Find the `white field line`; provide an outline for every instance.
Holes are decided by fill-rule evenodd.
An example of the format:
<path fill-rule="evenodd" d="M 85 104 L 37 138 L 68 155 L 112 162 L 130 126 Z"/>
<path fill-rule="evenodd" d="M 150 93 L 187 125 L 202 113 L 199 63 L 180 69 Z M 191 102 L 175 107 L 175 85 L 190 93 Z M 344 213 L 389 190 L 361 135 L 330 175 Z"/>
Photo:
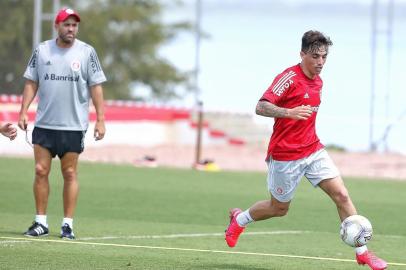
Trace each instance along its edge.
<path fill-rule="evenodd" d="M 84 245 L 97 246 L 118 247 L 129 248 L 148 249 L 180 251 L 192 252 L 209 253 L 228 254 L 243 255 L 260 256 L 275 257 L 292 258 L 312 260 L 328 261 L 347 262 L 355 262 L 355 260 L 324 257 L 301 256 L 299 255 L 275 254 L 271 253 L 243 252 L 233 251 L 213 250 L 203 249 L 181 248 L 173 247 L 147 246 L 139 245 L 119 244 L 107 243 L 90 242 L 86 242 L 74 240 L 62 240 L 42 239 L 30 238 L 30 241 L 41 242 L 58 243 L 63 244 Z M 0 235 L 0 239 L 13 240 L 22 240 L 26 241 L 26 238 L 8 237 L 1 237 Z M 406 263 L 399 263 L 389 262 L 388 265 L 401 266 L 405 266 L 406 268 Z"/>
<path fill-rule="evenodd" d="M 206 237 L 219 236 L 223 237 L 225 233 L 195 233 L 193 234 L 179 234 L 157 235 L 143 235 L 121 236 L 115 236 L 93 237 L 86 237 L 76 238 L 79 240 L 101 240 L 124 239 L 155 239 L 178 238 L 189 238 Z M 245 232 L 244 235 L 270 235 L 291 234 L 299 234 L 310 233 L 307 231 L 270 231 L 266 232 Z"/>
<path fill-rule="evenodd" d="M 103 240 L 126 239 L 154 239 L 187 238 L 210 237 L 223 237 L 225 233 L 192 233 L 190 234 L 179 234 L 157 235 L 138 235 L 116 236 L 92 237 L 85 237 L 77 238 L 77 240 L 82 240 L 86 241 L 89 240 Z M 274 231 L 252 232 L 244 232 L 244 235 L 276 235 L 293 234 L 297 234 L 316 233 L 312 231 L 295 231 Z M 385 235 L 386 238 L 405 238 L 404 236 L 396 235 Z"/>

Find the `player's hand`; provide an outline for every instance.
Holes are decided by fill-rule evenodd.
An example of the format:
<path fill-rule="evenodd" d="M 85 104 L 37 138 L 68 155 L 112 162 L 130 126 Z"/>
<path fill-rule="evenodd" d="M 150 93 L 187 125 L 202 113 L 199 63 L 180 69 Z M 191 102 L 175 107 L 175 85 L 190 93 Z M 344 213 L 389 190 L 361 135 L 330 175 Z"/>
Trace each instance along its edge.
<path fill-rule="evenodd" d="M 14 127 L 13 127 L 11 123 L 7 123 L 3 126 L 0 125 L 0 130 L 1 134 L 2 134 L 7 137 L 11 140 L 14 140 L 16 138 L 17 134 L 17 129 Z"/>
<path fill-rule="evenodd" d="M 28 125 L 28 118 L 27 114 L 23 113 L 25 114 L 20 114 L 18 124 L 19 128 L 23 130 L 26 130 Z"/>
<path fill-rule="evenodd" d="M 104 121 L 96 121 L 94 132 L 94 137 L 96 141 L 103 139 L 105 134 L 105 126 Z"/>
<path fill-rule="evenodd" d="M 288 118 L 294 119 L 297 120 L 305 120 L 309 118 L 312 114 L 313 112 L 310 105 L 302 105 L 291 109 L 288 109 Z"/>

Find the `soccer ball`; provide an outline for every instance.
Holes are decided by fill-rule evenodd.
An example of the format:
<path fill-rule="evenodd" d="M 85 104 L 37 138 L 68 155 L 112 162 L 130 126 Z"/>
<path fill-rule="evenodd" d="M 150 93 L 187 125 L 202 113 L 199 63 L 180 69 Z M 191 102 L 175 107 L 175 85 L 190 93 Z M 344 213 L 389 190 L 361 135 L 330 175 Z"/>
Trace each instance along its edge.
<path fill-rule="evenodd" d="M 369 220 L 363 216 L 359 215 L 353 215 L 348 217 L 342 222 L 340 230 L 341 239 L 350 246 L 355 247 L 360 247 L 366 245 L 369 240 L 371 240 L 373 231 L 372 226 Z"/>

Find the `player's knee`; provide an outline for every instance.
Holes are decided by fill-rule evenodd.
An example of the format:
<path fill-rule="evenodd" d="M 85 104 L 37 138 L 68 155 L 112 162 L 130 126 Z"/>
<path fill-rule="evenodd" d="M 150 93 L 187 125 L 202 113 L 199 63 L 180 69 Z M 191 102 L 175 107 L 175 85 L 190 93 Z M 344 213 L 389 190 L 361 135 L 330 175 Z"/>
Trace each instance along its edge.
<path fill-rule="evenodd" d="M 37 177 L 42 178 L 47 177 L 49 173 L 49 167 L 47 167 L 41 164 L 36 164 L 35 167 L 35 173 Z"/>
<path fill-rule="evenodd" d="M 62 173 L 65 181 L 76 181 L 76 179 L 77 173 L 75 169 L 71 168 L 67 168 L 63 170 Z"/>
<path fill-rule="evenodd" d="M 279 206 L 274 207 L 274 216 L 279 217 L 281 217 L 287 215 L 289 208 L 288 206 L 281 205 Z"/>
<path fill-rule="evenodd" d="M 277 212 L 277 216 L 279 217 L 286 216 L 288 212 L 288 209 L 281 209 Z"/>

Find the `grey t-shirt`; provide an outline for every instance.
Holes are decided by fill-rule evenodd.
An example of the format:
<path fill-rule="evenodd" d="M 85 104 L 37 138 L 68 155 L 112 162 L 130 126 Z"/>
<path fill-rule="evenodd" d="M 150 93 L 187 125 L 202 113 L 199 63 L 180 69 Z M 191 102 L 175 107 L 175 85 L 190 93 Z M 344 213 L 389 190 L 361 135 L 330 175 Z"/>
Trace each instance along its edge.
<path fill-rule="evenodd" d="M 93 47 L 77 39 L 74 42 L 73 46 L 69 48 L 61 48 L 57 46 L 55 39 L 43 42 L 35 49 L 24 74 L 24 78 L 34 81 L 38 83 L 38 90 L 37 95 L 39 99 L 35 123 L 36 127 L 58 130 L 77 130 L 82 131 L 87 130 L 89 121 L 89 114 L 90 86 L 100 84 L 106 81 L 106 79 L 95 51 Z"/>

